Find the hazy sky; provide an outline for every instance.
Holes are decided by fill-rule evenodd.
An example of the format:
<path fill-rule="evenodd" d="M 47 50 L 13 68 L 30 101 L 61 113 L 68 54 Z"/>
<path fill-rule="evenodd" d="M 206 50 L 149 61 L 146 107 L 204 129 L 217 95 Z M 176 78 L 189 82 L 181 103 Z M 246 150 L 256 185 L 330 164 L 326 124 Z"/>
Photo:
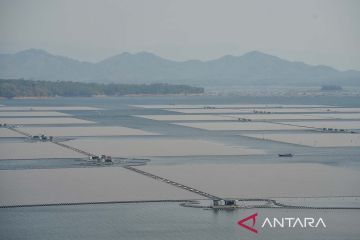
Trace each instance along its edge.
<path fill-rule="evenodd" d="M 302 61 L 312 64 L 325 64 L 340 69 L 360 69 L 360 0 L 277 0 L 273 1 L 267 0 L 260 1 L 222 0 L 213 1 L 207 0 L 99 0 L 0 0 L 0 52 L 10 53 L 29 48 L 41 48 L 55 54 L 67 56 L 86 61 L 98 61 L 110 56 L 126 51 L 130 52 L 149 51 L 164 57 L 177 60 L 198 59 L 207 60 L 229 54 L 238 55 L 254 50 L 262 51 L 288 59 Z"/>

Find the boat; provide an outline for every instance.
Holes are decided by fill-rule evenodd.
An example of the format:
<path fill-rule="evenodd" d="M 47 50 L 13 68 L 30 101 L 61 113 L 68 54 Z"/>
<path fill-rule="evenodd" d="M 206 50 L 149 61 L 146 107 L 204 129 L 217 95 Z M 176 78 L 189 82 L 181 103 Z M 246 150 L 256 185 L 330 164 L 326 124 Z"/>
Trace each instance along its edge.
<path fill-rule="evenodd" d="M 289 153 L 284 153 L 286 154 L 278 154 L 279 157 L 293 157 L 293 154 Z"/>

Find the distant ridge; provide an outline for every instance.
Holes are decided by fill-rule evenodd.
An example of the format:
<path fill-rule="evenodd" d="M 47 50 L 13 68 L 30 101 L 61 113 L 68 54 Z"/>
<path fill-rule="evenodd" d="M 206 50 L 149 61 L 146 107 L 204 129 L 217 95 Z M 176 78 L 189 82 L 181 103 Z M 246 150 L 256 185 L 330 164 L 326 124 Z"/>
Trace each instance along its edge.
<path fill-rule="evenodd" d="M 30 49 L 13 54 L 0 54 L 0 78 L 5 79 L 19 78 L 39 80 L 48 80 L 53 81 L 57 80 L 89 82 L 140 83 L 159 83 L 186 84 L 206 86 L 256 85 L 297 85 L 318 86 L 323 84 L 352 85 L 360 86 L 360 71 L 351 70 L 347 71 L 340 71 L 327 66 L 314 66 L 299 62 L 288 61 L 275 56 L 257 51 L 253 51 L 240 56 L 227 55 L 217 59 L 206 61 L 190 60 L 181 62 L 168 60 L 148 52 L 140 52 L 135 54 L 124 53 L 108 58 L 96 63 L 83 62 L 66 57 L 53 55 L 43 50 L 37 49 Z"/>

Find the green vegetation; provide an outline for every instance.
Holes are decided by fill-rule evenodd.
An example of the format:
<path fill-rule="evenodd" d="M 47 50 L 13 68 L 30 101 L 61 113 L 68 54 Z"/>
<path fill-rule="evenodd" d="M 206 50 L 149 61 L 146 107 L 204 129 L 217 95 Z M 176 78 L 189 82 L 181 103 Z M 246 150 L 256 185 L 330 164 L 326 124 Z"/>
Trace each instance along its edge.
<path fill-rule="evenodd" d="M 56 96 L 71 97 L 79 96 L 88 97 L 96 95 L 119 96 L 134 94 L 197 94 L 205 92 L 203 88 L 187 86 L 188 85 L 175 85 L 158 83 L 154 84 L 109 84 L 85 83 L 66 81 L 58 81 L 54 82 L 48 81 L 38 81 L 18 79 L 0 79 L 0 97 L 10 98 L 17 97 L 52 97 Z"/>

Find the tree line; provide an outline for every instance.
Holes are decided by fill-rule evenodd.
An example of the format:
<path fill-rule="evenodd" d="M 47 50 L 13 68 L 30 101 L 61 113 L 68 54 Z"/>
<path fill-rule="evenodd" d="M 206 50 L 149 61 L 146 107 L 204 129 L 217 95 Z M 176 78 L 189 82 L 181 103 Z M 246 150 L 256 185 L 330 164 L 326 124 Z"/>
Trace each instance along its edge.
<path fill-rule="evenodd" d="M 89 97 L 98 95 L 119 96 L 137 94 L 197 94 L 204 93 L 204 89 L 200 87 L 194 87 L 186 85 L 177 85 L 161 83 L 147 84 L 118 84 L 112 83 L 108 84 L 92 83 L 86 83 L 67 81 L 41 81 L 35 80 L 13 79 L 0 79 L 0 97 L 10 98 L 19 97 L 53 97 L 57 96 L 68 97 Z"/>

